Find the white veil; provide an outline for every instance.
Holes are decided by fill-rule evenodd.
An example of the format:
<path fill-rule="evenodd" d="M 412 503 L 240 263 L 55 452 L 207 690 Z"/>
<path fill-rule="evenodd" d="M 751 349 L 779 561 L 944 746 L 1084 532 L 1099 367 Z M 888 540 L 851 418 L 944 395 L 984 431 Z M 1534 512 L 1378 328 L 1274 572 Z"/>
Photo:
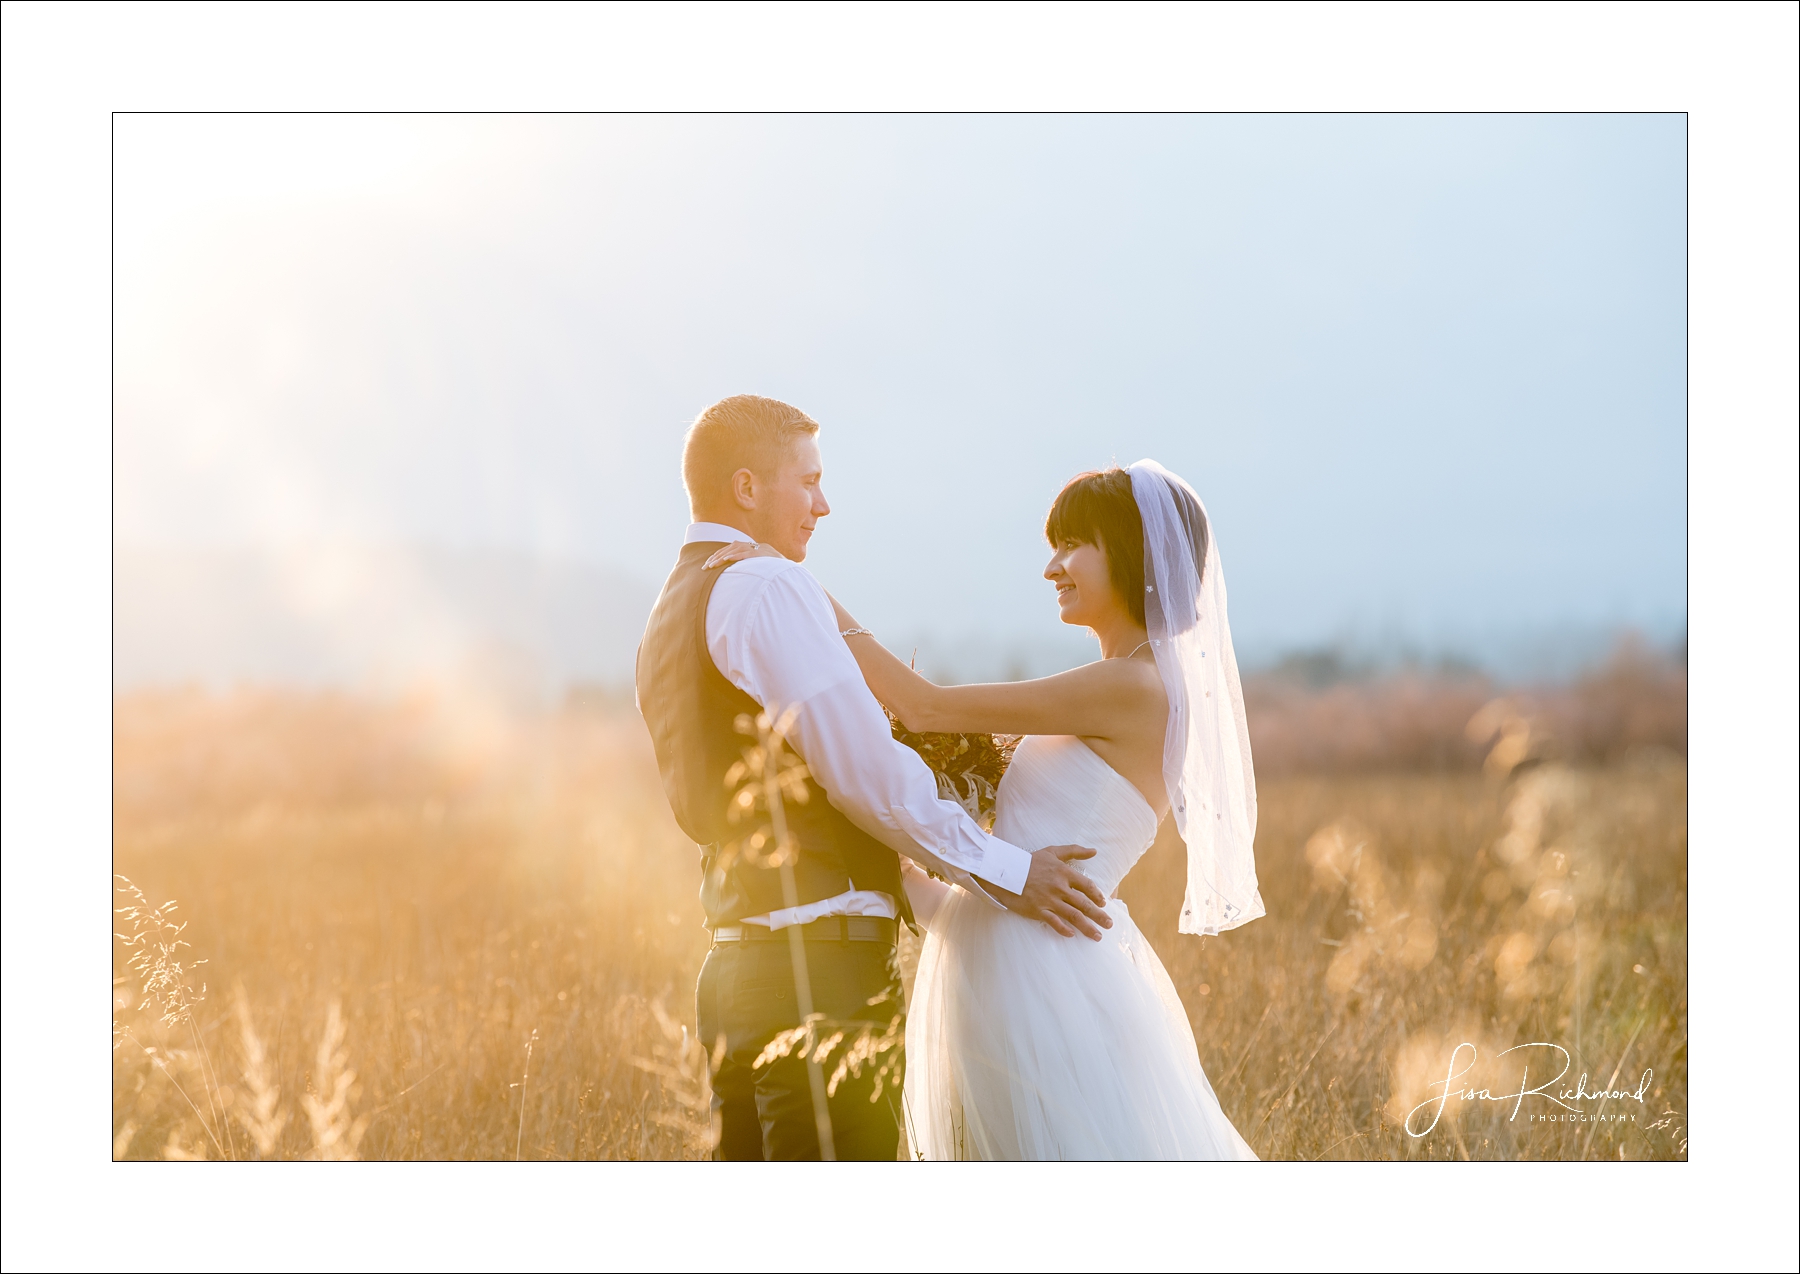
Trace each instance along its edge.
<path fill-rule="evenodd" d="M 1185 934 L 1216 934 L 1266 914 L 1257 886 L 1253 849 L 1257 810 L 1255 786 L 1242 692 L 1226 614 L 1226 592 L 1217 548 L 1204 507 L 1188 483 L 1150 459 L 1129 466 L 1133 493 L 1144 526 L 1146 626 L 1170 708 L 1163 753 L 1163 773 L 1173 816 L 1188 853 L 1187 887 L 1178 927 Z"/>

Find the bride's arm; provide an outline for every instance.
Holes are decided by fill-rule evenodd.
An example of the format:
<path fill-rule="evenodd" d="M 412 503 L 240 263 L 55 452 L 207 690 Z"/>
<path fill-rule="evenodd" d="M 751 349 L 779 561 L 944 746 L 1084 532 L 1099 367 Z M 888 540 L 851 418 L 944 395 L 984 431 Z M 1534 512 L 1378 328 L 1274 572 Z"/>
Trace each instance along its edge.
<path fill-rule="evenodd" d="M 1166 697 L 1154 664 L 1130 659 L 1108 659 L 1048 677 L 1021 682 L 939 687 L 908 667 L 864 630 L 845 638 L 872 692 L 912 731 L 983 732 L 1010 734 L 1066 734 L 1098 738 L 1116 738 L 1142 731 L 1146 713 L 1166 712 Z M 715 552 L 705 565 L 710 570 L 750 556 L 779 556 L 768 546 L 734 543 Z M 862 628 L 833 596 L 832 603 L 841 633 Z"/>
<path fill-rule="evenodd" d="M 1164 706 L 1164 692 L 1154 664 L 1126 659 L 1104 660 L 1062 673 L 1023 682 L 938 686 L 914 671 L 866 632 L 857 632 L 845 639 L 872 691 L 913 731 L 1063 734 L 1108 738 L 1142 728 L 1143 714 Z M 862 628 L 844 607 L 832 597 L 841 633 Z"/>

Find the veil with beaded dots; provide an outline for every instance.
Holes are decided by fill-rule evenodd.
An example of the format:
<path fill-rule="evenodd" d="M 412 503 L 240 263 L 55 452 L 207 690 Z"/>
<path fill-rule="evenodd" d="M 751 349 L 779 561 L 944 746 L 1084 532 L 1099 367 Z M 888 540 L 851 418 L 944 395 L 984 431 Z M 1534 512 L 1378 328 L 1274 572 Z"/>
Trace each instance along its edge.
<path fill-rule="evenodd" d="M 1163 772 L 1172 815 L 1187 849 L 1187 884 L 1178 929 L 1189 934 L 1216 934 L 1266 914 L 1257 885 L 1253 847 L 1257 815 L 1256 791 L 1242 692 L 1226 614 L 1226 591 L 1215 537 L 1203 504 L 1187 482 L 1147 458 L 1129 466 L 1133 492 L 1144 526 L 1146 628 L 1170 706 L 1163 753 Z"/>

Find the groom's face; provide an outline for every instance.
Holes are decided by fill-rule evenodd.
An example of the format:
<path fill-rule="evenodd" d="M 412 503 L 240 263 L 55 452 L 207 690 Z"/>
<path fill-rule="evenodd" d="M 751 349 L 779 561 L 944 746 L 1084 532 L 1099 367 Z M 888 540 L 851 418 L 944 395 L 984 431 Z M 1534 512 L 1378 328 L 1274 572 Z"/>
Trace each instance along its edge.
<path fill-rule="evenodd" d="M 769 544 L 791 560 L 803 561 L 818 520 L 831 512 L 822 490 L 822 461 L 816 437 L 802 436 L 791 445 L 783 462 L 769 475 L 753 475 L 749 485 L 748 530 L 760 542 Z M 739 502 L 745 504 L 745 492 L 740 487 Z"/>

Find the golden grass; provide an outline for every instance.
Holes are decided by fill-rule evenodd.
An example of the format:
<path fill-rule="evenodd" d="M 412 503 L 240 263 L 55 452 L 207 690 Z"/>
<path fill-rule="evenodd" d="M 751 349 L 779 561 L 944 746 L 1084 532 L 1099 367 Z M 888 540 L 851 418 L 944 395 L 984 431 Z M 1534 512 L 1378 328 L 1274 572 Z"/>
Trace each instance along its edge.
<path fill-rule="evenodd" d="M 641 724 L 631 712 L 579 710 L 516 721 L 442 699 L 376 703 L 333 695 L 243 691 L 132 695 L 117 701 L 115 863 L 153 906 L 177 899 L 187 927 L 160 972 L 126 963 L 142 946 L 115 945 L 114 1154 L 119 1157 L 693 1158 L 705 1151 L 704 1053 L 690 1036 L 693 983 L 704 953 L 695 854 L 667 813 Z M 1686 1155 L 1685 765 L 1658 753 L 1594 768 L 1542 764 L 1503 778 L 1472 772 L 1274 778 L 1262 783 L 1258 856 L 1268 917 L 1206 941 L 1175 935 L 1182 858 L 1166 834 L 1121 890 L 1179 986 L 1220 1100 L 1259 1154 L 1271 1158 L 1666 1158 Z M 1571 1049 L 1593 1088 L 1635 1089 L 1644 1068 L 1655 1072 L 1644 1098 L 1576 1103 L 1631 1122 L 1530 1122 L 1552 1105 L 1450 1100 L 1431 1133 L 1413 1138 L 1401 1126 L 1465 1040 L 1482 1051 L 1471 1081 L 1498 1093 L 1518 1076 L 1497 1050 L 1542 1039 Z M 160 978 L 143 1008 L 145 973 Z"/>
<path fill-rule="evenodd" d="M 1267 1158 L 1668 1158 L 1686 1155 L 1686 782 L 1681 761 L 1655 757 L 1598 771 L 1531 769 L 1504 783 L 1479 774 L 1289 778 L 1261 785 L 1257 859 L 1268 916 L 1226 934 L 1197 941 L 1173 932 L 1184 857 L 1167 830 L 1120 890 L 1180 990 L 1195 1027 L 1203 1063 L 1225 1107 L 1260 1156 Z M 1645 1068 L 1655 1073 L 1643 1101 L 1571 1102 L 1585 1114 L 1630 1115 L 1632 1123 L 1535 1121 L 1560 1109 L 1539 1097 L 1521 1103 L 1450 1100 L 1433 1132 L 1413 1138 L 1402 1127 L 1410 1111 L 1441 1093 L 1453 1052 L 1464 1041 L 1480 1050 L 1476 1067 L 1453 1087 L 1517 1093 L 1526 1063 L 1533 1089 L 1557 1074 L 1549 1050 L 1500 1051 L 1535 1041 L 1561 1045 L 1573 1055 L 1566 1086 L 1636 1088 Z"/>

